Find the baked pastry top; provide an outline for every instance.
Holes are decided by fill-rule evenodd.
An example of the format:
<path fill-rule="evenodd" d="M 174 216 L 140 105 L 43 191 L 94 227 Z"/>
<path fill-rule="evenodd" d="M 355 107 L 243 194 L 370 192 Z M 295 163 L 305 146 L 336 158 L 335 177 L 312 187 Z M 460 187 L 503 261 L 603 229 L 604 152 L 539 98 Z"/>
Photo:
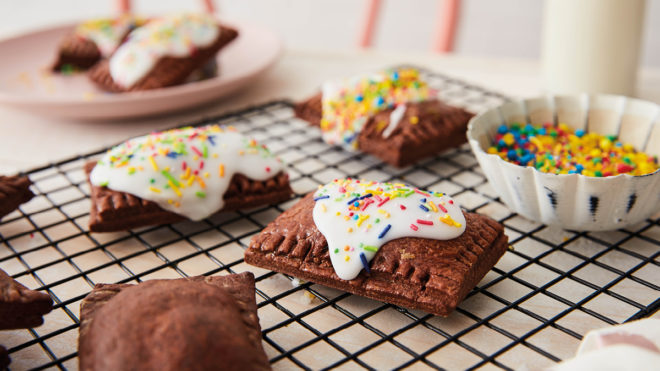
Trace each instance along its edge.
<path fill-rule="evenodd" d="M 406 213 L 412 211 L 410 204 L 399 203 L 399 198 L 391 198 L 380 206 L 387 196 L 381 195 L 381 200 L 365 205 L 374 196 L 360 199 L 348 190 L 351 199 L 336 200 L 335 195 L 323 195 L 322 191 L 310 193 L 271 223 L 258 235 L 254 237 L 245 253 L 247 263 L 360 295 L 406 307 L 420 309 L 442 316 L 448 316 L 507 250 L 508 239 L 501 224 L 485 216 L 462 211 L 463 220 L 452 211 L 444 212 L 439 203 L 434 203 L 437 211 L 433 211 L 428 198 L 422 206 L 429 205 L 424 212 L 414 201 L 414 208 L 428 214 L 428 218 Z M 421 230 L 442 227 L 461 229 L 455 225 L 464 221 L 464 231 L 459 235 L 447 234 L 448 239 L 434 239 L 421 235 Z M 352 203 L 354 209 L 339 212 L 322 202 Z M 393 227 L 395 216 L 387 217 L 398 209 L 411 220 L 405 224 L 400 217 L 396 222 L 399 229 Z M 317 218 L 317 213 L 325 213 L 338 219 L 333 222 Z M 356 224 L 345 230 L 342 221 Z M 352 268 L 341 267 L 352 263 L 356 262 Z M 359 273 L 352 278 L 356 268 Z M 363 235 L 365 243 L 359 243 Z M 386 237 L 395 237 L 386 242 Z M 329 239 L 335 245 L 329 246 Z M 345 270 L 352 270 L 350 275 Z"/>
<path fill-rule="evenodd" d="M 135 285 L 125 284 L 98 284 L 81 304 L 81 323 L 79 341 L 79 364 L 81 370 L 116 370 L 125 369 L 148 370 L 269 370 L 270 366 L 261 344 L 261 333 L 256 311 L 253 274 L 247 272 L 224 276 L 187 278 L 171 280 L 152 280 Z"/>

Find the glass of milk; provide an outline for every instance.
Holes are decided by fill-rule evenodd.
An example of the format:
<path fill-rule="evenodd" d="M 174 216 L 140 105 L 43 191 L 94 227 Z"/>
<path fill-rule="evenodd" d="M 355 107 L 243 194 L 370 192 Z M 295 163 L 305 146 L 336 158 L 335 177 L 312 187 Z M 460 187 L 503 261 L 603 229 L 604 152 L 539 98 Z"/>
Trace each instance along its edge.
<path fill-rule="evenodd" d="M 619 94 L 631 96 L 635 91 L 635 87 L 644 17 L 645 0 L 545 0 L 542 54 L 544 89 L 549 93 L 602 93 Z"/>

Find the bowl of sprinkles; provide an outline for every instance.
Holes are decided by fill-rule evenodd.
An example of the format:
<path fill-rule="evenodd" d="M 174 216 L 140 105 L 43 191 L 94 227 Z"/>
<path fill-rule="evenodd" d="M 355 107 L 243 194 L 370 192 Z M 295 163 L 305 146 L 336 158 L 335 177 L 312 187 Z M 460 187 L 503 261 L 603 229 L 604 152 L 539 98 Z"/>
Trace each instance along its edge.
<path fill-rule="evenodd" d="M 639 223 L 660 211 L 660 173 L 658 159 L 660 155 L 660 106 L 654 103 L 622 96 L 581 94 L 569 96 L 551 96 L 509 102 L 475 116 L 468 125 L 468 140 L 488 181 L 506 205 L 515 212 L 531 220 L 578 231 L 594 231 L 618 229 Z"/>

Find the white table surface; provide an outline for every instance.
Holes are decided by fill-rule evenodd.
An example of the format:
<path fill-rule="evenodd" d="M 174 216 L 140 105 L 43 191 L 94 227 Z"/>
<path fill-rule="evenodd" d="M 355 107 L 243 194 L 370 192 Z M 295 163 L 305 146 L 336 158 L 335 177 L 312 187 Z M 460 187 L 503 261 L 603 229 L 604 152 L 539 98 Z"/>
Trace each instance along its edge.
<path fill-rule="evenodd" d="M 132 136 L 185 123 L 281 98 L 301 99 L 313 93 L 324 80 L 370 71 L 398 64 L 410 64 L 428 68 L 514 97 L 528 97 L 542 94 L 539 62 L 534 60 L 500 59 L 430 54 L 388 53 L 372 51 L 352 51 L 336 52 L 288 50 L 276 66 L 254 84 L 230 98 L 186 111 L 168 114 L 159 117 L 131 119 L 113 122 L 90 122 L 51 118 L 0 106 L 0 130 L 2 141 L 0 148 L 0 173 L 23 171 L 55 161 L 110 146 Z M 660 103 L 660 70 L 641 70 L 638 86 L 638 96 Z"/>

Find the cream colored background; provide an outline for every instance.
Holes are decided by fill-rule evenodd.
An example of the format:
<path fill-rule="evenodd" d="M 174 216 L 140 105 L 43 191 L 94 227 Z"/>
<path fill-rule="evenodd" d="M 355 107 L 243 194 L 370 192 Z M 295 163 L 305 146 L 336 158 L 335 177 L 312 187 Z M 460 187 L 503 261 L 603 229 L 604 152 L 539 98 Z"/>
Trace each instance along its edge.
<path fill-rule="evenodd" d="M 231 18 L 251 20 L 268 26 L 280 33 L 290 47 L 298 49 L 349 49 L 355 46 L 360 23 L 366 0 L 215 0 L 220 13 Z M 463 0 L 456 38 L 456 52 L 463 55 L 537 59 L 540 54 L 541 29 L 543 0 Z M 430 50 L 438 0 L 384 0 L 381 19 L 377 26 L 375 45 L 378 49 L 394 51 L 411 51 L 418 52 Z M 5 0 L 0 3 L 0 36 L 15 33 L 32 28 L 95 16 L 104 16 L 114 10 L 115 0 Z M 642 65 L 660 67 L 660 0 L 648 0 L 642 54 Z M 188 9 L 201 9 L 202 0 L 133 0 L 135 9 L 146 14 L 158 13 Z"/>

